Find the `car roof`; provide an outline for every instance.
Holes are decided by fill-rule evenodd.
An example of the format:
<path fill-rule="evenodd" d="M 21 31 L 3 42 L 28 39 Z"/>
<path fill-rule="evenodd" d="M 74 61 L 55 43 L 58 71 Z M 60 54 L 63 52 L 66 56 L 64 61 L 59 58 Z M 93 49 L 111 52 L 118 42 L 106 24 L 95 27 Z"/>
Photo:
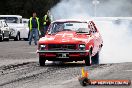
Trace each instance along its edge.
<path fill-rule="evenodd" d="M 18 15 L 0 15 L 0 17 L 13 17 L 22 18 L 22 16 Z"/>
<path fill-rule="evenodd" d="M 90 21 L 87 21 L 79 19 L 58 19 L 60 20 L 53 21 L 53 23 L 56 22 L 81 22 L 88 23 Z"/>

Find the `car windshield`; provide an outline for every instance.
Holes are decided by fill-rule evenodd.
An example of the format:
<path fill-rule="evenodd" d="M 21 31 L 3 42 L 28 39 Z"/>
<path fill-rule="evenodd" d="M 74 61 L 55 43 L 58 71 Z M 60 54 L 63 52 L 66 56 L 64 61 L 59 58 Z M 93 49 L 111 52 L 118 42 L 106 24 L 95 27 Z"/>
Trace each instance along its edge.
<path fill-rule="evenodd" d="M 18 23 L 18 18 L 16 17 L 0 17 L 0 20 L 4 20 L 8 23 Z"/>
<path fill-rule="evenodd" d="M 85 33 L 89 34 L 89 31 L 88 24 L 84 22 L 56 22 L 52 24 L 51 25 L 51 26 L 48 32 L 48 34 L 52 34 L 63 31 L 74 31 L 78 33 Z"/>

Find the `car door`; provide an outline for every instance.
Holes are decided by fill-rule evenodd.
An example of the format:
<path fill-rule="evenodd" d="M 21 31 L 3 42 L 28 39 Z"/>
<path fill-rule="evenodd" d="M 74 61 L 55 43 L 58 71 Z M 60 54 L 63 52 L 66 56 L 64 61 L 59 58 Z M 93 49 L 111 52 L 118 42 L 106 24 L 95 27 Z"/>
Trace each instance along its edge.
<path fill-rule="evenodd" d="M 20 18 L 18 18 L 19 22 L 18 20 L 18 27 L 20 34 L 20 38 L 24 38 L 24 32 L 25 28 L 24 30 L 24 24 L 22 24 L 22 19 Z"/>
<path fill-rule="evenodd" d="M 97 49 L 99 52 L 103 44 L 102 36 L 101 35 L 95 24 L 93 22 L 94 27 L 96 32 L 95 31 L 95 36 L 97 40 Z"/>
<path fill-rule="evenodd" d="M 100 46 L 99 41 L 100 43 L 100 37 L 99 39 L 100 35 L 93 21 L 91 21 L 90 20 L 89 25 L 90 30 L 92 37 L 93 35 L 94 45 L 92 53 L 93 56 L 97 53 L 99 49 L 99 44 Z"/>

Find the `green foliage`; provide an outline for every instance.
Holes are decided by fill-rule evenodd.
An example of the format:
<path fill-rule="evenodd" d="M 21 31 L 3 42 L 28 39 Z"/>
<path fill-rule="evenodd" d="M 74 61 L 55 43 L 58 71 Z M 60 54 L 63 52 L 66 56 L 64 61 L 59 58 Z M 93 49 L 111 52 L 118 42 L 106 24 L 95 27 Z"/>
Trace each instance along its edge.
<path fill-rule="evenodd" d="M 41 29 L 43 28 L 42 25 L 43 21 L 42 23 L 42 19 L 44 15 L 49 10 L 61 0 L 0 0 L 0 15 L 22 15 L 24 19 L 25 18 L 30 18 L 32 16 L 32 12 L 36 11 L 34 12 L 36 12 L 38 17 L 40 18 L 41 28 Z"/>
<path fill-rule="evenodd" d="M 41 17 L 39 18 L 43 17 L 43 16 L 47 11 L 48 10 L 58 3 L 60 0 L 0 0 L 0 14 L 3 15 L 21 15 L 25 18 L 30 18 L 28 17 L 32 16 L 32 12 L 34 11 L 37 12 L 38 17 Z"/>

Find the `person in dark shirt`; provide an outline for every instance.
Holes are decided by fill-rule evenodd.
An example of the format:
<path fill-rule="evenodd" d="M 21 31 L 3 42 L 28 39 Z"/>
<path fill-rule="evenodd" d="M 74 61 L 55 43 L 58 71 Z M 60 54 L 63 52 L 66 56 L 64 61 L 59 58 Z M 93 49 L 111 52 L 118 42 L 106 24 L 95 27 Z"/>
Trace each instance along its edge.
<path fill-rule="evenodd" d="M 36 12 L 33 12 L 33 17 L 30 17 L 29 24 L 30 33 L 29 40 L 29 45 L 31 45 L 32 39 L 34 34 L 34 41 L 35 45 L 37 45 L 38 35 L 38 31 L 40 34 L 39 25 L 39 19 L 40 18 L 36 17 Z"/>
<path fill-rule="evenodd" d="M 37 28 L 38 26 L 36 18 L 32 18 L 32 28 Z"/>
<path fill-rule="evenodd" d="M 44 29 L 44 37 L 46 33 L 49 26 L 51 22 L 50 11 L 48 9 L 47 14 L 45 14 L 43 18 L 44 22 L 43 21 Z"/>

